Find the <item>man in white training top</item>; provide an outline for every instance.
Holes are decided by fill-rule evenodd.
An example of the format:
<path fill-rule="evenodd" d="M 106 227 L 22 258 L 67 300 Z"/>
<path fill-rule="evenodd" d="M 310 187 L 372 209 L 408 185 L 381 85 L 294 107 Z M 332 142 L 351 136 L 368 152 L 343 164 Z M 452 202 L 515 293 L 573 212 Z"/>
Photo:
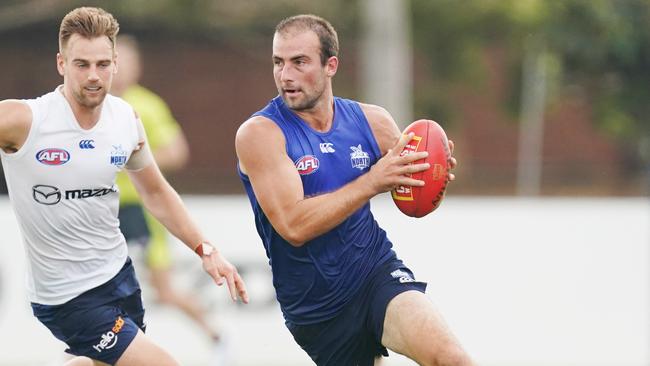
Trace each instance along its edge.
<path fill-rule="evenodd" d="M 28 100 L 6 100 L 0 102 L 0 151 L 11 201 L 21 229 L 28 259 L 28 292 L 34 314 L 56 337 L 68 345 L 68 352 L 76 356 L 67 365 L 178 365 L 172 357 L 144 335 L 144 314 L 139 287 L 118 222 L 118 191 L 114 183 L 117 172 L 125 168 L 149 211 L 177 237 L 201 257 L 203 267 L 219 286 L 226 281 L 233 301 L 239 296 L 246 303 L 248 298 L 244 283 L 234 267 L 206 239 L 192 220 L 178 195 L 162 176 L 150 152 L 142 125 L 132 108 L 124 101 L 108 94 L 113 76 L 118 69 L 115 41 L 119 26 L 113 16 L 101 9 L 84 7 L 73 10 L 64 17 L 59 32 L 58 70 L 64 81 L 62 86 L 39 98 Z"/>

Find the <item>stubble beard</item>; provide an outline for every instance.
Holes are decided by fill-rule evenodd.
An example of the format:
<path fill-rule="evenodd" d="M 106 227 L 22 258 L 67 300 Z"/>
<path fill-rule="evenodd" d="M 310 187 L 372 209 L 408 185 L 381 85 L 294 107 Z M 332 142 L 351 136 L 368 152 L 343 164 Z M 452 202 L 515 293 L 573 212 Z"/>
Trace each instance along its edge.
<path fill-rule="evenodd" d="M 103 87 L 97 98 L 91 98 L 85 95 L 84 96 L 83 87 L 78 91 L 73 91 L 73 95 L 78 104 L 86 108 L 95 108 L 102 104 L 106 96 L 106 91 Z"/>
<path fill-rule="evenodd" d="M 304 90 L 302 91 L 303 97 L 302 99 L 296 99 L 292 100 L 288 98 L 281 92 L 282 97 L 284 102 L 291 110 L 298 111 L 304 111 L 313 109 L 318 103 L 321 99 L 324 93 L 324 88 L 319 90 L 315 90 L 313 94 L 307 94 Z"/>

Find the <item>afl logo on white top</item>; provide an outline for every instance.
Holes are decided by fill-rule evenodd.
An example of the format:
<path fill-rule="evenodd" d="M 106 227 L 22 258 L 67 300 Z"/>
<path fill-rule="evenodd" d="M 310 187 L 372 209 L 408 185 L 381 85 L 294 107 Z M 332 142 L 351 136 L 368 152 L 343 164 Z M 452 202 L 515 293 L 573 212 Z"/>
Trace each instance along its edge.
<path fill-rule="evenodd" d="M 60 202 L 62 196 L 60 191 L 57 187 L 46 185 L 36 185 L 32 187 L 33 193 L 33 197 L 36 202 L 46 205 L 54 205 Z"/>
<path fill-rule="evenodd" d="M 66 150 L 55 148 L 47 148 L 40 151 L 36 153 L 36 158 L 39 162 L 43 164 L 52 166 L 57 165 L 61 165 L 67 163 L 70 159 L 70 154 Z"/>

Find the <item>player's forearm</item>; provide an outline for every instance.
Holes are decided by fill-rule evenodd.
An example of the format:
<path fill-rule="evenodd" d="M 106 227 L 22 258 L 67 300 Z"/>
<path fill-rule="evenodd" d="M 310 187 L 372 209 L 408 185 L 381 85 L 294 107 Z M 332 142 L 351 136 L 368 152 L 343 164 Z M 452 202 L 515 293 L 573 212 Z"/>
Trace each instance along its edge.
<path fill-rule="evenodd" d="M 294 246 L 303 246 L 306 242 L 331 230 L 341 223 L 351 215 L 366 204 L 377 193 L 367 183 L 366 174 L 333 192 L 304 199 L 298 202 L 283 215 L 285 215 L 282 227 L 278 232 Z"/>
<path fill-rule="evenodd" d="M 201 242 L 205 239 L 195 223 L 191 218 L 188 211 L 177 192 L 167 184 L 167 186 L 159 191 L 142 196 L 143 202 L 148 211 L 162 224 L 166 227 L 169 232 L 180 240 L 192 250 Z"/>

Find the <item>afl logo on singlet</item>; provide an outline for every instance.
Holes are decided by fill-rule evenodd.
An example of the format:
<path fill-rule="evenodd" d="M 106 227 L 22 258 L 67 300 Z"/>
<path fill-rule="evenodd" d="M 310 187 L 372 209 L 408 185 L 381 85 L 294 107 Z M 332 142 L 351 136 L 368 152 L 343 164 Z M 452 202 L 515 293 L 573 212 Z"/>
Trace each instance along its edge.
<path fill-rule="evenodd" d="M 70 154 L 66 150 L 55 148 L 47 148 L 40 151 L 36 153 L 36 158 L 40 163 L 53 166 L 56 165 L 62 165 L 66 163 L 70 160 Z"/>
<path fill-rule="evenodd" d="M 318 170 L 319 166 L 319 160 L 315 156 L 311 155 L 307 155 L 298 159 L 295 163 L 295 165 L 300 175 L 308 175 L 313 173 Z"/>

